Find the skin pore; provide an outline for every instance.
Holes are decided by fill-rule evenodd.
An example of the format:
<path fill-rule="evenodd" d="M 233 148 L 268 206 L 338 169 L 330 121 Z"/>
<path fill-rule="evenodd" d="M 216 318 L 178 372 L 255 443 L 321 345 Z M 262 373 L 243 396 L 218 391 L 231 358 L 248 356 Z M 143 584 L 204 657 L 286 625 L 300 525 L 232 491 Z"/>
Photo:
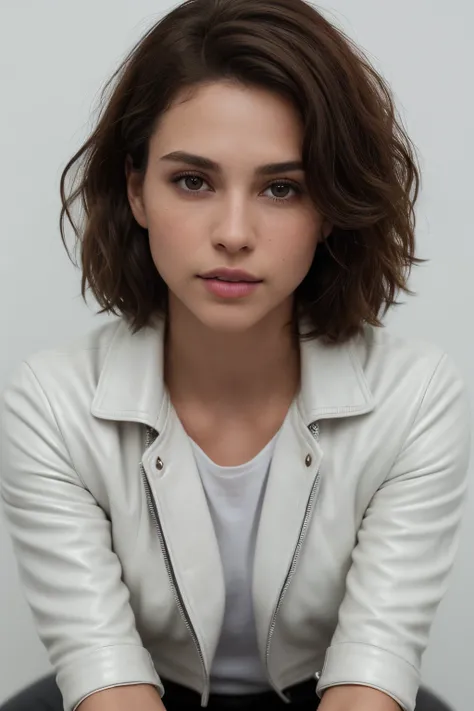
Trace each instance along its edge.
<path fill-rule="evenodd" d="M 263 89 L 223 81 L 198 86 L 177 97 L 171 108 L 163 115 L 150 141 L 148 166 L 144 176 L 127 168 L 128 196 L 135 220 L 148 231 L 152 256 L 157 269 L 169 288 L 169 323 L 165 360 L 165 380 L 174 406 L 188 434 L 220 465 L 239 464 L 255 456 L 279 428 L 299 385 L 299 350 L 288 324 L 292 321 L 293 293 L 310 269 L 318 242 L 329 235 L 332 226 L 325 222 L 307 193 L 301 159 L 303 131 L 299 117 L 290 102 Z M 262 281 L 253 293 L 240 299 L 224 299 L 208 292 L 198 275 L 220 267 L 246 270 Z M 293 166 L 263 172 L 262 165 L 289 163 Z"/>

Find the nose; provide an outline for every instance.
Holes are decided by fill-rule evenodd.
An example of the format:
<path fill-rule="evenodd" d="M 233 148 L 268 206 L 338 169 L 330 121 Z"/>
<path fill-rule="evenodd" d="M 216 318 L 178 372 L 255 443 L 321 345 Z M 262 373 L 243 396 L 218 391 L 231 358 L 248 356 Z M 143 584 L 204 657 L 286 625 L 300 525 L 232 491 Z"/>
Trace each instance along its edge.
<path fill-rule="evenodd" d="M 252 210 L 249 204 L 244 197 L 234 195 L 222 203 L 218 217 L 214 226 L 212 241 L 215 249 L 224 249 L 230 253 L 236 253 L 243 250 L 250 250 L 254 248 L 256 238 L 252 215 Z"/>

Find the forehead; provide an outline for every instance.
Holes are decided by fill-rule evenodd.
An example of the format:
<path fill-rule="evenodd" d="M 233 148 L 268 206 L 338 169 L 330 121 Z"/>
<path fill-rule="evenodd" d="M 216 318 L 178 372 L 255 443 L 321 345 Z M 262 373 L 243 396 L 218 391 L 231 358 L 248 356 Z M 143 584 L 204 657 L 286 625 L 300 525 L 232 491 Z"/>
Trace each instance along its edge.
<path fill-rule="evenodd" d="M 250 87 L 228 82 L 218 82 L 191 88 L 178 95 L 170 108 L 162 115 L 150 143 L 151 152 L 165 153 L 178 150 L 210 156 L 222 162 L 227 157 L 231 160 L 252 158 L 252 163 L 262 163 L 283 160 L 295 159 L 301 156 L 303 133 L 302 121 L 296 110 L 290 102 L 279 95 L 258 87 Z"/>

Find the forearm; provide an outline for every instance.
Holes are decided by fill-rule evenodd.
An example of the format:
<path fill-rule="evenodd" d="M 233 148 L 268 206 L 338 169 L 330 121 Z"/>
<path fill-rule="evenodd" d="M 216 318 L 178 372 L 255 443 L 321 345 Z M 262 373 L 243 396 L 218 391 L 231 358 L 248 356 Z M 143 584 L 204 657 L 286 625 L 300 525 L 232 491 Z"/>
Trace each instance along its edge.
<path fill-rule="evenodd" d="M 155 687 L 145 684 L 135 685 L 120 686 L 98 692 L 90 696 L 79 705 L 77 711 L 130 711 L 134 709 L 140 709 L 140 711 L 165 711 L 165 707 L 162 702 L 159 694 Z"/>
<path fill-rule="evenodd" d="M 390 697 L 386 694 L 382 692 L 370 687 L 351 685 L 343 685 L 329 688 L 323 695 L 318 711 L 401 711 L 400 706 Z"/>

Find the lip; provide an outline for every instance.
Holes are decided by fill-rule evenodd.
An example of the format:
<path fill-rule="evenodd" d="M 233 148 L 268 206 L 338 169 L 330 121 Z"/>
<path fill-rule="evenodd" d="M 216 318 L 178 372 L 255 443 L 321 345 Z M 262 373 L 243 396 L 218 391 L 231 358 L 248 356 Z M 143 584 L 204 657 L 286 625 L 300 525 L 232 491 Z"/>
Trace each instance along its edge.
<path fill-rule="evenodd" d="M 226 268 L 219 268 L 214 270 L 213 270 L 199 276 L 204 279 L 209 279 L 218 278 L 232 282 L 239 282 L 258 283 L 262 281 L 255 276 L 245 271 Z"/>
<path fill-rule="evenodd" d="M 209 279 L 201 279 L 202 282 L 205 289 L 214 296 L 224 300 L 240 300 L 248 297 L 256 291 L 261 284 L 260 280 L 256 282 L 236 281 L 226 281 L 222 279 L 211 278 Z"/>

